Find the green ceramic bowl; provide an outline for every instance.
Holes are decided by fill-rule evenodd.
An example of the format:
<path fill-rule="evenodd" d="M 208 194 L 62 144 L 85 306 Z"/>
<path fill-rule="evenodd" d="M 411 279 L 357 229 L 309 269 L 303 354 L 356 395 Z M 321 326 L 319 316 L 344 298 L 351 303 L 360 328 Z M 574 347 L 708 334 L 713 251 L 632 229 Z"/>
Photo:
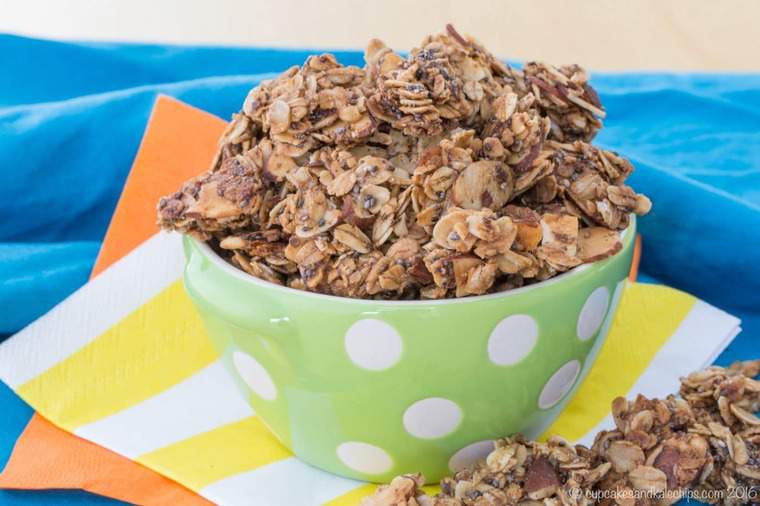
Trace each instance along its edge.
<path fill-rule="evenodd" d="M 229 370 L 249 402 L 275 435 L 303 461 L 339 475 L 376 482 L 386 481 L 401 473 L 422 471 L 431 483 L 488 453 L 491 439 L 518 432 L 535 437 L 553 421 L 593 362 L 606 334 L 631 263 L 635 223 L 623 235 L 623 249 L 612 257 L 531 286 L 492 295 L 437 301 L 372 301 L 327 296 L 281 287 L 253 277 L 227 264 L 206 245 L 185 237 L 186 268 L 184 282 Z"/>

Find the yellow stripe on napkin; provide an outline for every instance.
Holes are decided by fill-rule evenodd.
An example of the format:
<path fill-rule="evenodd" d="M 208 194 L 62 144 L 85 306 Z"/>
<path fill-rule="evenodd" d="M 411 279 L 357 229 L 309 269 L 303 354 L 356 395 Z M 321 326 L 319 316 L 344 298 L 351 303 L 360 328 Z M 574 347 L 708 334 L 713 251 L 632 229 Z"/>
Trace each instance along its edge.
<path fill-rule="evenodd" d="M 284 446 L 276 440 L 258 417 L 253 416 L 199 435 L 139 457 L 137 461 L 177 481 L 194 490 L 199 490 L 209 484 L 244 471 L 252 470 L 267 464 L 293 456 Z"/>
<path fill-rule="evenodd" d="M 198 371 L 216 359 L 217 354 L 205 333 L 202 321 L 184 291 L 182 281 L 178 280 L 131 314 L 110 328 L 96 339 L 40 375 L 21 386 L 17 393 L 47 418 L 68 430 L 96 421 L 151 397 Z M 100 308 L 87 308 L 96 312 Z"/>

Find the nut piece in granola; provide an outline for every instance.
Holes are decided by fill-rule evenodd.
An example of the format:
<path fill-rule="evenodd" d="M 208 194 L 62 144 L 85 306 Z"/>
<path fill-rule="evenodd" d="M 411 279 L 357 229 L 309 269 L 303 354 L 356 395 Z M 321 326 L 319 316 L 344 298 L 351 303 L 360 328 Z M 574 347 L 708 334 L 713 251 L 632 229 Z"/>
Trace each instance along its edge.
<path fill-rule="evenodd" d="M 429 504 L 427 497 L 420 489 L 424 483 L 424 478 L 418 472 L 417 474 L 397 476 L 387 485 L 383 485 L 379 487 L 374 495 L 363 498 L 359 506 L 423 506 Z"/>

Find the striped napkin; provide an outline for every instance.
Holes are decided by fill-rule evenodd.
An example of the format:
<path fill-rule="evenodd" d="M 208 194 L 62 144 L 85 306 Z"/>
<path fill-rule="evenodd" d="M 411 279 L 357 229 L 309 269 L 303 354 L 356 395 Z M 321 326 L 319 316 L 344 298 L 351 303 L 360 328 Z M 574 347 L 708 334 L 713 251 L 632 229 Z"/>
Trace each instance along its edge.
<path fill-rule="evenodd" d="M 273 505 L 353 504 L 376 487 L 322 472 L 299 461 L 275 439 L 237 392 L 205 334 L 201 321 L 184 291 L 181 279 L 183 264 L 179 236 L 159 232 L 153 224 L 154 188 L 177 185 L 185 177 L 166 146 L 195 146 L 205 166 L 215 147 L 208 139 L 197 144 L 187 129 L 144 138 L 138 158 L 155 178 L 150 185 L 134 188 L 132 175 L 111 226 L 129 235 L 130 252 L 118 258 L 105 247 L 98 262 L 110 266 L 46 315 L 0 346 L 0 378 L 48 420 L 61 428 L 133 460 L 176 481 L 210 501 L 225 505 Z M 679 376 L 710 363 L 739 331 L 739 320 L 687 294 L 662 286 L 628 283 L 615 292 L 621 303 L 605 342 L 583 385 L 545 434 L 559 434 L 571 440 L 589 443 L 595 432 L 612 424 L 607 410 L 612 397 L 635 392 L 657 397 L 676 390 Z M 190 108 L 191 114 L 206 115 Z"/>

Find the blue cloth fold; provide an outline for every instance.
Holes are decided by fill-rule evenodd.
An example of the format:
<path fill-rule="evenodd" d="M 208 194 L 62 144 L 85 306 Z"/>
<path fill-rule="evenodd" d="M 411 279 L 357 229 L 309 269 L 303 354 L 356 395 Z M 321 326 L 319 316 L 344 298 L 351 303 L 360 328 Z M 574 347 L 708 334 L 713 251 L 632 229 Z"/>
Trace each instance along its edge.
<path fill-rule="evenodd" d="M 304 60 L 311 51 L 223 47 L 191 47 L 53 42 L 0 34 L 0 256 L 0 334 L 9 335 L 42 314 L 85 282 L 134 157 L 156 95 L 167 94 L 228 119 L 254 84 Z M 757 261 L 760 242 L 760 75 L 597 73 L 592 80 L 609 114 L 595 143 L 629 157 L 637 167 L 629 183 L 654 201 L 653 213 L 639 221 L 644 245 L 641 270 L 644 276 L 687 291 L 742 318 L 744 331 L 718 362 L 760 357 L 760 265 Z M 362 65 L 362 54 L 356 51 L 340 51 L 335 54 L 342 63 Z M 26 410 L 18 400 L 8 400 L 1 409 Z"/>

